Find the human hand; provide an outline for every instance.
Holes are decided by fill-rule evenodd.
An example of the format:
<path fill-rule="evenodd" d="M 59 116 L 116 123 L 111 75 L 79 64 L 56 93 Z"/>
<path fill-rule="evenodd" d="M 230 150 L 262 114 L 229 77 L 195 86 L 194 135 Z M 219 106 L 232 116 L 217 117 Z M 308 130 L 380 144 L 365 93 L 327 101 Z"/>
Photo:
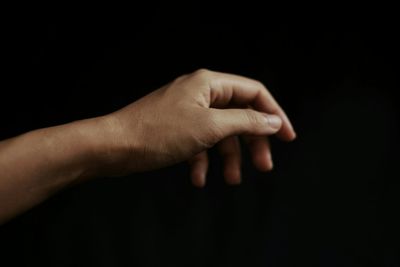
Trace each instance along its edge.
<path fill-rule="evenodd" d="M 224 159 L 224 176 L 227 183 L 232 184 L 238 184 L 241 180 L 240 163 L 241 165 L 239 135 L 248 144 L 255 166 L 262 171 L 267 171 L 272 169 L 271 151 L 267 136 L 275 134 L 282 140 L 291 141 L 296 137 L 295 131 L 285 113 L 265 87 L 260 82 L 240 76 L 201 69 L 190 74 L 181 76 L 159 89 L 154 91 L 133 103 L 117 111 L 102 117 L 108 128 L 106 132 L 111 133 L 108 139 L 105 160 L 111 175 L 121 175 L 133 172 L 139 172 L 156 169 L 187 160 L 191 167 L 191 178 L 194 185 L 201 187 L 205 185 L 208 163 L 207 150 L 217 144 L 218 150 Z"/>

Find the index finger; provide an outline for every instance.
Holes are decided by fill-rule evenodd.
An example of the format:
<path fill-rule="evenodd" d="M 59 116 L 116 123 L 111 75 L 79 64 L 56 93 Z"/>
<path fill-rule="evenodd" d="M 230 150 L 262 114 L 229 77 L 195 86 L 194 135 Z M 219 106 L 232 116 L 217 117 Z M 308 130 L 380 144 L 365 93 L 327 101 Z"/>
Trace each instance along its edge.
<path fill-rule="evenodd" d="M 281 139 L 289 141 L 295 138 L 296 134 L 288 117 L 269 91 L 261 82 L 252 79 L 237 75 L 219 72 L 209 71 L 208 75 L 210 76 L 209 82 L 210 90 L 210 107 L 219 108 L 224 108 L 231 104 L 238 105 L 249 105 L 258 111 L 280 116 L 283 122 L 282 127 L 277 134 Z"/>

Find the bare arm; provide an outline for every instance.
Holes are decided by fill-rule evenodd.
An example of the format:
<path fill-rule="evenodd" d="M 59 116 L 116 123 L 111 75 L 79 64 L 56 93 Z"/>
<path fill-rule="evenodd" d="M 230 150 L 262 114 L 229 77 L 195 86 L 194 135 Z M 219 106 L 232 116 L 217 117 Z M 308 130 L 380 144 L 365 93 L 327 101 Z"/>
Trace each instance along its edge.
<path fill-rule="evenodd" d="M 191 176 L 193 184 L 200 187 L 204 186 L 208 165 L 207 150 L 218 143 L 219 150 L 224 158 L 224 175 L 227 182 L 231 184 L 240 183 L 240 150 L 238 136 L 242 135 L 252 154 L 254 163 L 259 170 L 266 171 L 273 169 L 270 148 L 266 135 L 276 134 L 282 139 L 288 141 L 295 139 L 295 133 L 286 115 L 263 85 L 259 82 L 236 75 L 201 70 L 191 74 L 185 75 L 129 105 L 108 115 L 37 130 L 0 142 L 0 224 L 41 202 L 64 187 L 101 175 L 116 176 L 155 169 L 187 160 L 191 166 Z M 244 108 L 223 109 L 237 106 Z"/>
<path fill-rule="evenodd" d="M 102 119 L 89 119 L 53 127 L 41 129 L 26 133 L 16 137 L 0 142 L 0 223 L 39 203 L 60 189 L 68 185 L 94 176 L 96 172 L 96 160 L 100 158 L 95 154 L 95 150 L 101 147 L 95 142 L 102 142 L 100 132 L 96 134 L 96 130 Z"/>

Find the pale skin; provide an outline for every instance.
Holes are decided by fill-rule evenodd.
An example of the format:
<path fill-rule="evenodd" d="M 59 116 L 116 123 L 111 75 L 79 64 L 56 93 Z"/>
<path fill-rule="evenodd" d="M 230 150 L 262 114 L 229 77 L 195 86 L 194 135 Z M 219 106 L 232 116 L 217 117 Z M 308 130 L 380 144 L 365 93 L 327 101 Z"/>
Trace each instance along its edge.
<path fill-rule="evenodd" d="M 43 201 L 63 188 L 101 176 L 117 177 L 132 173 L 153 170 L 186 161 L 190 164 L 191 170 L 190 175 L 193 186 L 205 187 L 208 164 L 207 150 L 215 145 L 223 158 L 224 168 L 223 177 L 228 184 L 239 184 L 241 180 L 241 158 L 239 136 L 247 144 L 254 164 L 259 171 L 270 171 L 273 167 L 268 136 L 276 134 L 281 140 L 290 141 L 296 139 L 296 134 L 286 114 L 263 84 L 255 80 L 236 75 L 201 69 L 190 74 L 184 75 L 127 106 L 110 114 L 57 126 L 35 130 L 0 142 L 0 225 Z"/>

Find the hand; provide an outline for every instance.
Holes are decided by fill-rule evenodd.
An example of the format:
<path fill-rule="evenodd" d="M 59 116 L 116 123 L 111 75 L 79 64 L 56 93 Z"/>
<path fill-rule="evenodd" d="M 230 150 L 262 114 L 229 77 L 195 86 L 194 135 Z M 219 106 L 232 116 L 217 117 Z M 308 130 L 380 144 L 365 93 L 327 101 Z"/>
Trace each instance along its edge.
<path fill-rule="evenodd" d="M 237 184 L 241 182 L 240 167 L 240 148 L 238 135 L 242 135 L 244 140 L 249 146 L 254 164 L 261 171 L 271 170 L 273 166 L 270 147 L 266 136 L 275 134 L 283 140 L 289 141 L 294 139 L 296 135 L 290 122 L 284 112 L 264 86 L 258 81 L 235 75 L 216 72 L 202 69 L 190 74 L 181 76 L 170 83 L 133 103 L 111 114 L 104 116 L 112 133 L 112 141 L 108 146 L 107 166 L 110 166 L 111 174 L 118 175 L 156 169 L 186 160 L 191 164 L 191 176 L 193 184 L 200 187 L 204 186 L 208 166 L 207 149 L 217 144 L 219 151 L 224 158 L 224 176 L 228 184 Z"/>

